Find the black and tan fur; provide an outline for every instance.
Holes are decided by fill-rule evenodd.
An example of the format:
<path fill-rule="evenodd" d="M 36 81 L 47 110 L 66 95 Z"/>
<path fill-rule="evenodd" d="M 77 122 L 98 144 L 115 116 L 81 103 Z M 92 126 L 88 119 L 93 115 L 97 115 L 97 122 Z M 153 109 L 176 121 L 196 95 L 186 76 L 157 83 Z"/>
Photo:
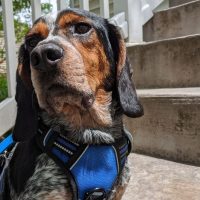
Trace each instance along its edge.
<path fill-rule="evenodd" d="M 18 108 L 16 123 L 14 129 L 14 139 L 19 143 L 12 159 L 6 175 L 5 190 L 4 199 L 23 200 L 33 199 L 42 200 L 70 200 L 73 198 L 70 184 L 67 176 L 46 154 L 42 153 L 35 143 L 35 139 L 38 126 L 38 117 L 42 118 L 43 122 L 50 127 L 57 128 L 67 137 L 75 142 L 92 144 L 99 143 L 112 143 L 117 138 L 121 137 L 123 128 L 122 115 L 124 114 L 130 117 L 138 117 L 143 114 L 142 107 L 138 101 L 134 86 L 131 80 L 130 66 L 126 54 L 126 48 L 123 40 L 117 28 L 104 19 L 86 11 L 68 9 L 60 12 L 57 16 L 55 20 L 49 16 L 39 18 L 27 34 L 19 52 L 19 63 L 17 71 L 17 88 L 16 99 Z M 121 199 L 129 179 L 129 173 L 128 164 L 126 164 L 120 177 L 118 183 L 114 188 L 110 199 L 117 200 Z M 57 56 L 52 53 L 57 48 Z M 41 58 L 37 57 L 41 54 Z"/>

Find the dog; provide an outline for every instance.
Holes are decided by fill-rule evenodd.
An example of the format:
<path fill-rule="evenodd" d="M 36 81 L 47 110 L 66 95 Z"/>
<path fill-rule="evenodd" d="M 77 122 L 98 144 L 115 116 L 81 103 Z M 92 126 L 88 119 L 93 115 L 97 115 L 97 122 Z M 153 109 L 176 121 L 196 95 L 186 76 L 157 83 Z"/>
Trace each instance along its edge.
<path fill-rule="evenodd" d="M 109 153 L 117 155 L 109 148 L 125 140 L 129 147 L 131 141 L 127 139 L 122 120 L 123 114 L 133 118 L 143 116 L 143 109 L 138 99 L 135 88 L 131 80 L 132 72 L 126 53 L 125 43 L 118 29 L 106 20 L 90 12 L 76 9 L 67 9 L 59 12 L 55 18 L 49 15 L 41 17 L 35 22 L 25 37 L 24 43 L 20 46 L 17 73 L 16 99 L 17 105 L 17 115 L 13 133 L 13 137 L 17 144 L 13 155 L 5 174 L 3 199 L 22 200 L 52 200 L 104 199 L 117 200 L 121 199 L 130 178 L 127 157 L 127 147 L 123 154 L 124 162 L 120 167 L 118 163 L 119 172 L 113 178 L 114 182 L 110 184 L 109 171 L 115 164 L 107 164 L 107 160 L 102 161 Z M 54 138 L 56 134 L 63 136 L 59 139 L 71 147 L 84 149 L 78 159 L 74 162 L 73 167 L 80 161 L 80 157 L 86 152 L 91 151 L 89 155 L 89 168 L 97 162 L 104 162 L 99 164 L 92 174 L 98 173 L 100 169 L 109 166 L 102 173 L 106 174 L 100 178 L 103 183 L 112 185 L 107 190 L 97 187 L 83 194 L 81 187 L 85 187 L 87 179 L 93 179 L 88 174 L 80 180 L 76 173 L 72 175 L 62 162 L 66 156 L 62 154 L 60 161 L 52 155 L 51 148 L 45 146 L 50 137 Z M 59 145 L 54 141 L 58 148 L 54 153 L 60 151 L 70 153 L 69 149 Z M 94 179 L 94 185 L 99 185 L 98 180 Z M 38 143 L 45 145 L 41 147 Z M 118 162 L 123 163 L 119 158 Z"/>

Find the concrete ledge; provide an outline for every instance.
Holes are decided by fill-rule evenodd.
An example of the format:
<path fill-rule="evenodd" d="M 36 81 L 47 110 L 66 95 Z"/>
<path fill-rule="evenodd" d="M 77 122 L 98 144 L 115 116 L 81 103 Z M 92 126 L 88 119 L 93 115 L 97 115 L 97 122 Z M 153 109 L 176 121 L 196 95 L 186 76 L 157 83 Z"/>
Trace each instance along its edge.
<path fill-rule="evenodd" d="M 162 97 L 171 98 L 187 98 L 191 99 L 197 98 L 195 99 L 200 99 L 200 87 L 195 87 L 191 88 L 173 88 L 155 89 L 141 89 L 137 90 L 137 92 L 140 98 L 158 98 Z"/>
<path fill-rule="evenodd" d="M 154 158 L 136 154 L 131 154 L 129 158 L 129 163 L 131 167 L 131 172 L 132 176 L 130 182 L 123 198 L 123 200 L 189 200 L 187 199 L 194 200 L 200 200 L 200 168 L 198 167 L 187 165 L 182 164 Z"/>
<path fill-rule="evenodd" d="M 139 96 L 142 103 L 144 107 L 144 116 L 140 118 L 133 119 L 127 118 L 125 120 L 128 129 L 132 132 L 134 140 L 134 151 L 137 152 L 164 158 L 177 161 L 195 164 L 200 165 L 200 95 L 200 88 L 192 89 L 187 88 L 184 95 L 184 89 L 178 89 L 176 94 L 176 90 L 169 89 L 161 90 L 163 91 L 155 90 L 156 91 L 150 90 L 138 91 Z"/>
<path fill-rule="evenodd" d="M 185 4 L 155 13 L 153 18 L 148 21 L 144 26 L 144 41 L 149 41 L 158 40 L 183 36 L 187 35 L 196 34 L 200 32 L 200 1 L 196 0 L 189 3 Z"/>
<path fill-rule="evenodd" d="M 200 87 L 200 39 L 200 35 L 195 35 L 173 39 L 169 39 L 161 41 L 151 42 L 138 45 L 127 46 L 128 54 L 129 58 L 134 70 L 134 79 L 137 88 L 168 88 L 175 87 L 173 88 L 182 87 Z"/>
<path fill-rule="evenodd" d="M 195 1 L 193 0 L 170 0 L 169 3 L 170 8 L 171 7 L 178 6 L 188 3 Z"/>

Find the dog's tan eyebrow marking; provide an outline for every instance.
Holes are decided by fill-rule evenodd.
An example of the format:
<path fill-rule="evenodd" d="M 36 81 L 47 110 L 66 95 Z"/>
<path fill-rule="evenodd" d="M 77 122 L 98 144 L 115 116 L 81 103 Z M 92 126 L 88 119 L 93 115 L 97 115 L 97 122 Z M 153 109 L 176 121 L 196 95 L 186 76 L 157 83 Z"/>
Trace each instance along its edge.
<path fill-rule="evenodd" d="M 57 23 L 60 28 L 64 28 L 69 24 L 75 24 L 79 22 L 83 22 L 90 23 L 89 19 L 83 16 L 73 13 L 67 13 L 63 15 L 58 19 Z"/>
<path fill-rule="evenodd" d="M 49 29 L 47 24 L 45 22 L 41 21 L 40 21 L 34 25 L 28 33 L 27 36 L 30 36 L 36 34 L 40 35 L 42 38 L 47 38 L 49 33 Z"/>

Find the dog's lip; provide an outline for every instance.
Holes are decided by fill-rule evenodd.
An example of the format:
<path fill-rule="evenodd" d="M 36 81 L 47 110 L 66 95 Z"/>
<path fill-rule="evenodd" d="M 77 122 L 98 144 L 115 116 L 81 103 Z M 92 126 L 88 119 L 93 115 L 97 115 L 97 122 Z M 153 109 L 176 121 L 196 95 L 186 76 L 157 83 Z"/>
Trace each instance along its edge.
<path fill-rule="evenodd" d="M 60 84 L 56 83 L 58 84 L 53 84 L 48 87 L 47 90 L 50 91 L 51 90 L 64 89 L 65 89 L 66 91 L 67 87 L 61 84 Z"/>
<path fill-rule="evenodd" d="M 73 95 L 79 95 L 80 92 L 71 87 L 68 86 L 63 84 L 55 83 L 57 84 L 51 84 L 53 85 L 49 86 L 47 90 L 50 91 L 58 91 L 58 92 L 62 91 L 66 93 L 69 93 Z"/>

